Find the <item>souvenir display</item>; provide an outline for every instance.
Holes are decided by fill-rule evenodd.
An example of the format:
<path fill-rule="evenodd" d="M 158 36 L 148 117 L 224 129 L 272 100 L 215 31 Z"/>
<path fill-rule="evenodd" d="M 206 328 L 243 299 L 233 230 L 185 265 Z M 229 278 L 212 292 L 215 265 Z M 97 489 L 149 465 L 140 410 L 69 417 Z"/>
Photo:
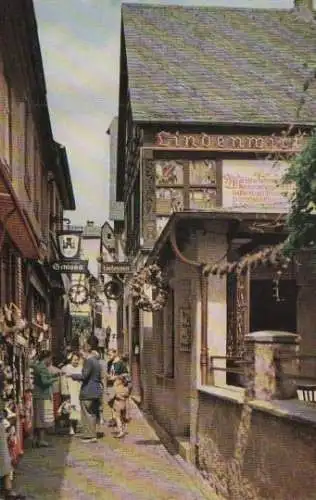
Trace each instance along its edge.
<path fill-rule="evenodd" d="M 4 416 L 4 425 L 6 430 L 9 450 L 13 466 L 17 464 L 24 450 L 24 439 L 32 433 L 33 408 L 32 397 L 33 382 L 32 377 L 32 371 L 29 365 L 31 360 L 35 358 L 41 350 L 50 348 L 50 328 L 43 313 L 37 313 L 33 322 L 27 323 L 21 311 L 15 304 L 11 303 L 0 308 L 0 362 L 5 378 L 4 388 L 1 399 Z"/>

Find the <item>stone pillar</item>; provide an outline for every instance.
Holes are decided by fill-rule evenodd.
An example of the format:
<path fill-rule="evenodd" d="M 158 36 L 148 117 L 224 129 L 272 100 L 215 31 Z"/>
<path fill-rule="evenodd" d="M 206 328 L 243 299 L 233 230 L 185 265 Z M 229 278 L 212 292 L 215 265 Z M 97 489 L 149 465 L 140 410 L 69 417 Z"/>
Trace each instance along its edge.
<path fill-rule="evenodd" d="M 295 374 L 298 363 L 296 359 L 280 362 L 279 357 L 292 356 L 299 353 L 299 335 L 287 332 L 277 331 L 262 331 L 249 334 L 245 338 L 247 351 L 252 365 L 249 371 L 250 381 L 250 385 L 252 384 L 252 398 L 268 401 L 275 399 L 289 399 L 296 396 L 296 386 L 293 380 L 285 376 L 284 373 L 288 373 Z"/>

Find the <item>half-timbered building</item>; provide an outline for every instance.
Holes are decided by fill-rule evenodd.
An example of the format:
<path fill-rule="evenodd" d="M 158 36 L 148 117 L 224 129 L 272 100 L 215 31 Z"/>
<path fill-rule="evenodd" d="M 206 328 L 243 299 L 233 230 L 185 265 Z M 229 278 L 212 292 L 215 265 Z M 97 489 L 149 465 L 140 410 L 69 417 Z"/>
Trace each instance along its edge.
<path fill-rule="evenodd" d="M 123 202 L 125 217 L 123 235 L 126 257 L 137 270 L 145 264 L 158 263 L 168 281 L 168 298 L 164 308 L 154 313 L 137 308 L 127 274 L 122 321 L 128 333 L 131 356 L 141 380 L 135 380 L 142 401 L 162 427 L 174 437 L 191 460 L 207 461 L 207 449 L 199 444 L 202 437 L 217 455 L 218 463 L 213 463 L 211 454 L 208 467 L 216 477 L 220 477 L 224 459 L 234 454 L 223 437 L 234 442 L 240 404 L 245 396 L 245 381 L 239 363 L 245 351 L 245 339 L 250 332 L 273 330 L 301 334 L 301 349 L 308 350 L 314 342 L 311 329 L 313 313 L 305 314 L 316 281 L 283 262 L 282 274 L 278 274 L 274 264 L 282 259 L 278 253 L 278 246 L 286 237 L 285 217 L 288 210 L 290 186 L 284 186 L 281 181 L 290 157 L 300 151 L 304 144 L 305 136 L 315 124 L 316 90 L 314 85 L 304 94 L 304 84 L 315 69 L 315 23 L 307 2 L 290 10 L 258 9 L 230 9 L 219 7 L 191 7 L 127 4 L 122 6 L 120 83 L 117 164 L 117 201 Z M 273 265 L 248 265 L 249 255 L 263 249 L 262 261 Z M 254 489 L 258 482 L 247 469 L 245 475 Z M 224 471 L 223 475 L 226 486 L 230 472 Z M 224 430 L 221 419 L 225 419 L 228 430 Z"/>
<path fill-rule="evenodd" d="M 57 259 L 56 231 L 63 228 L 63 210 L 75 210 L 75 203 L 66 150 L 64 146 L 54 141 L 47 102 L 45 81 L 33 2 L 24 0 L 20 2 L 7 2 L 2 6 L 0 14 L 0 233 L 0 306 L 12 303 L 17 305 L 30 323 L 36 322 L 36 313 L 45 314 L 47 320 L 52 327 L 53 349 L 56 353 L 63 340 L 65 325 L 64 283 L 61 276 L 53 272 L 49 263 Z"/>

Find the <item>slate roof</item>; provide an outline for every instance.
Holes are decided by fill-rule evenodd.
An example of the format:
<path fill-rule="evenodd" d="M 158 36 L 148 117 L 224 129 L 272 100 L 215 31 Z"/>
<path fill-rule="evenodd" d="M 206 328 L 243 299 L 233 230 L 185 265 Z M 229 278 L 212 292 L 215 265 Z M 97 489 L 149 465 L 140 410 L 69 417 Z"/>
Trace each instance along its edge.
<path fill-rule="evenodd" d="M 129 87 L 134 121 L 164 122 L 260 124 L 316 123 L 316 78 L 306 94 L 306 102 L 302 109 L 298 120 L 296 115 L 305 80 L 316 67 L 316 23 L 305 18 L 295 10 L 256 9 L 212 7 L 188 7 L 172 5 L 122 4 L 122 17 L 127 57 Z"/>

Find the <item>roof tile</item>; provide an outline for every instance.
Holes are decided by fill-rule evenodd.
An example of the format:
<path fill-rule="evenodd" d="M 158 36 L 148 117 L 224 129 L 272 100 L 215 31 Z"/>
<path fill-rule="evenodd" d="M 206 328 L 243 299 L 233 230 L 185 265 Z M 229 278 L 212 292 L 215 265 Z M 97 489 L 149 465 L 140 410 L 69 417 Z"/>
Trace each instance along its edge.
<path fill-rule="evenodd" d="M 296 114 L 306 79 L 316 67 L 316 23 L 303 19 L 294 10 L 254 9 L 239 9 L 216 7 L 191 7 L 142 4 L 123 4 L 122 11 L 128 66 L 129 83 L 133 116 L 136 121 L 161 121 L 165 122 L 180 121 L 202 123 L 251 123 L 282 124 L 294 122 L 308 124 L 316 122 L 316 80 L 306 94 L 306 101 L 297 120 Z"/>

